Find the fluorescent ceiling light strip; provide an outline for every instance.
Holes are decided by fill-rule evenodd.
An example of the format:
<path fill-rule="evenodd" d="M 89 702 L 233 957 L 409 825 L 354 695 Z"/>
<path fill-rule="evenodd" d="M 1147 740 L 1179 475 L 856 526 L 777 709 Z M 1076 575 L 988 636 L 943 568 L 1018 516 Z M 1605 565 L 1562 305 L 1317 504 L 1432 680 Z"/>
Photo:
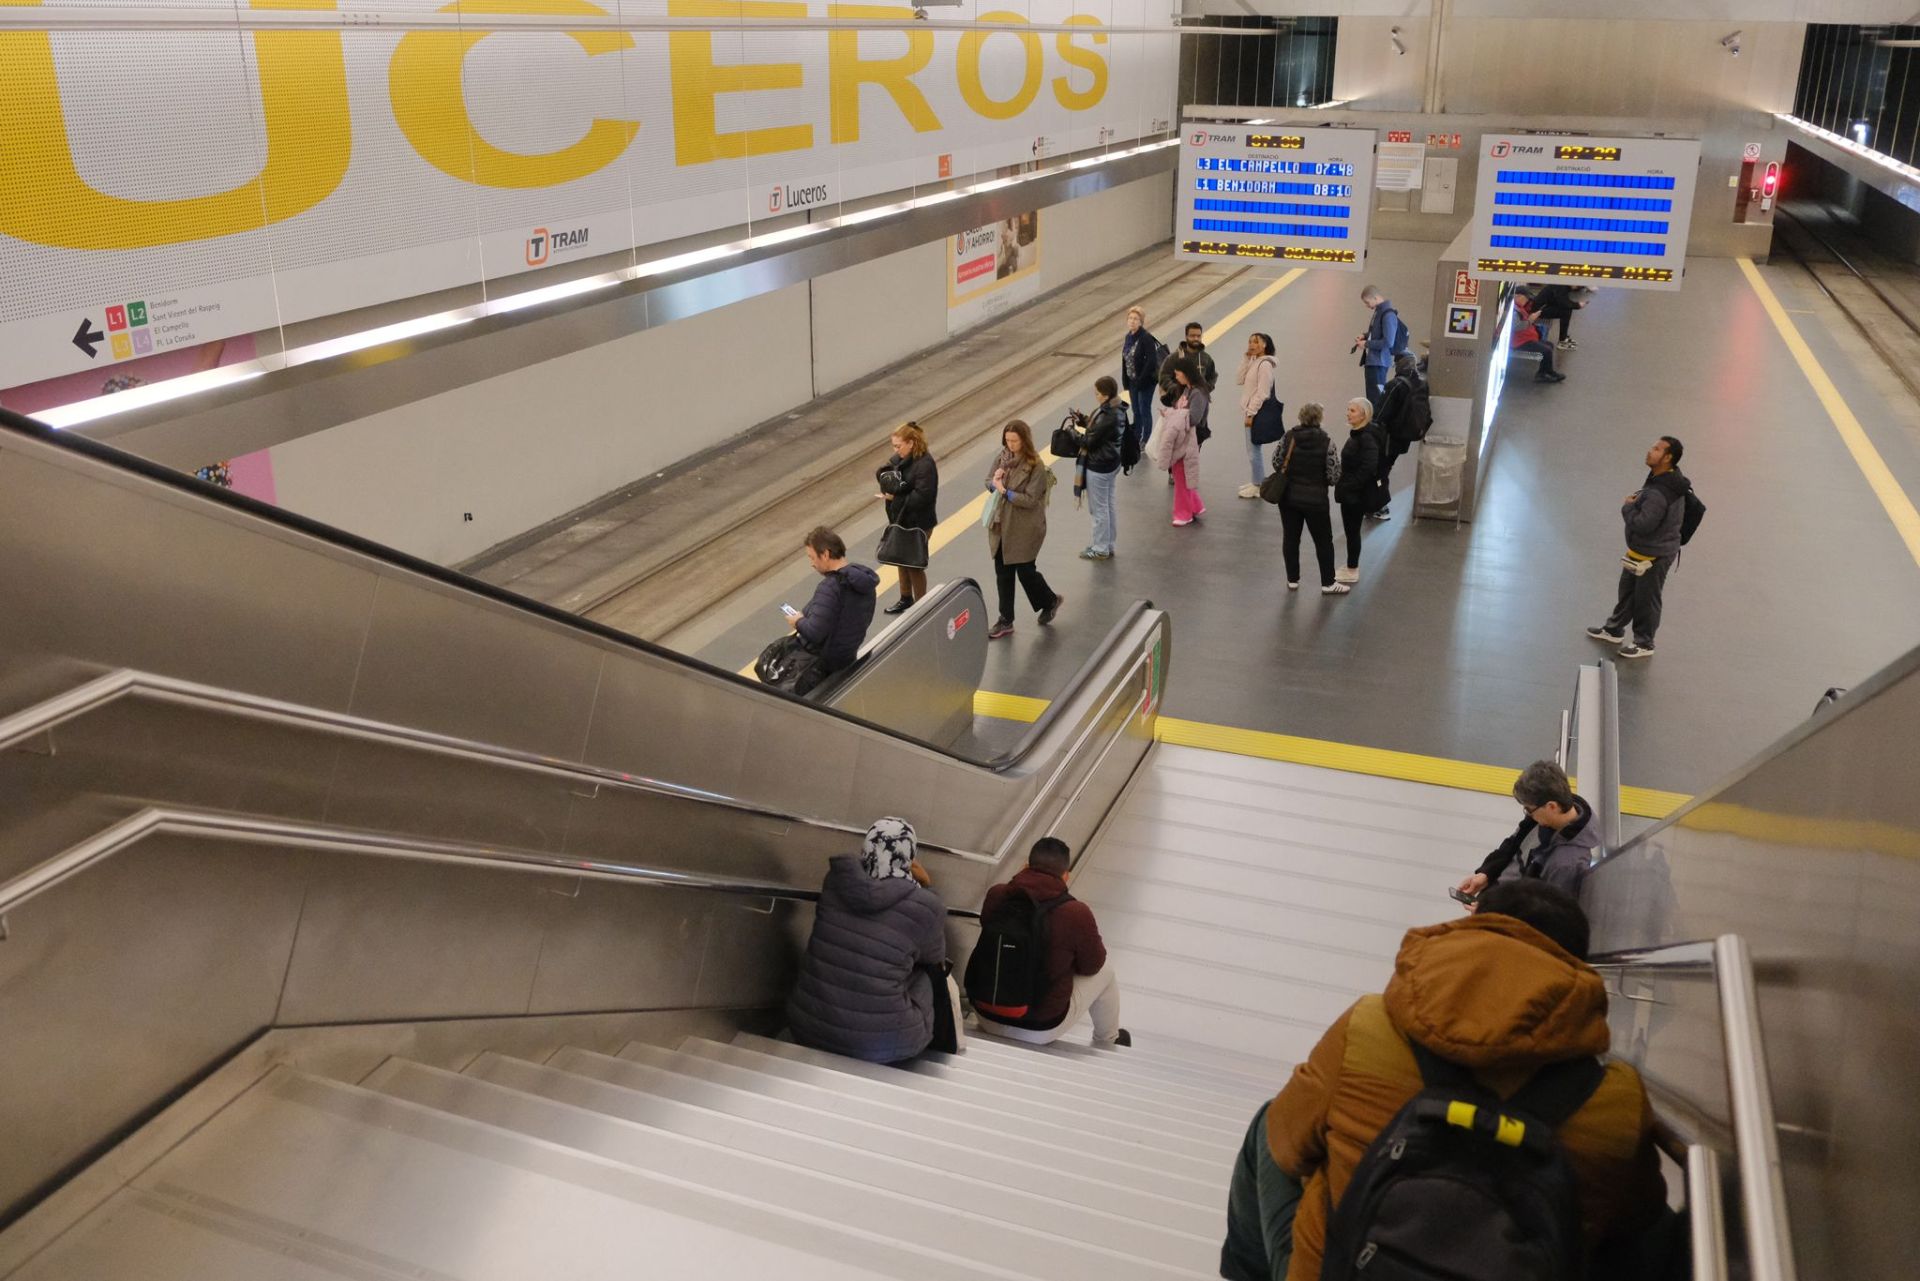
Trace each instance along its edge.
<path fill-rule="evenodd" d="M 983 182 L 653 260 L 617 270 L 513 293 L 481 304 L 418 317 L 306 345 L 287 352 L 43 411 L 34 417 L 53 428 L 68 428 L 246 381 L 272 371 L 346 356 L 375 347 L 441 331 L 487 316 L 500 315 L 718 261 L 753 250 L 822 234 L 828 231 L 1044 178 L 1064 171 L 1106 163 L 1178 145 L 1179 138 L 1166 138 L 1030 172 Z"/>
<path fill-rule="evenodd" d="M 1787 113 L 1775 113 L 1777 118 L 1832 145 L 1847 151 L 1913 182 L 1920 183 L 1920 169 L 1900 162 L 1885 153 L 1870 148 L 1849 137 L 1835 133 Z"/>

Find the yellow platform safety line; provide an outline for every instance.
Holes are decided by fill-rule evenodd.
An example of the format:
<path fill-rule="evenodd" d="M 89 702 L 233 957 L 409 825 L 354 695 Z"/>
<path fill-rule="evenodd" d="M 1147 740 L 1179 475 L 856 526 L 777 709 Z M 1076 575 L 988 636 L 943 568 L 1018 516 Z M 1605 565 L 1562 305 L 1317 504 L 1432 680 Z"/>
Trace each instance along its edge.
<path fill-rule="evenodd" d="M 1920 566 L 1920 513 L 1893 475 L 1859 421 L 1809 347 L 1773 291 L 1750 259 L 1738 258 L 1739 267 L 1821 403 L 1838 434 L 1916 562 Z"/>
<path fill-rule="evenodd" d="M 929 559 L 949 545 L 969 527 L 978 525 L 989 493 L 983 488 L 972 500 L 938 524 L 929 539 Z M 1306 269 L 1296 267 L 1268 285 L 1210 329 L 1204 330 L 1204 342 L 1213 342 L 1306 273 Z M 876 594 L 883 595 L 898 583 L 897 569 L 881 566 Z M 1050 467 L 1058 460 L 1049 449 L 1040 450 L 1043 465 Z M 752 678 L 753 663 L 749 662 L 740 669 L 740 674 Z M 1034 719 L 1029 717 L 1010 716 L 1006 719 Z"/>
<path fill-rule="evenodd" d="M 1156 718 L 1155 741 L 1258 758 L 1506 796 L 1510 795 L 1519 770 L 1450 759 L 1186 720 L 1163 715 Z M 983 690 L 975 692 L 974 714 L 1032 724 L 1048 706 L 1048 700 Z M 1621 812 L 1638 817 L 1663 819 L 1693 798 L 1685 794 L 1648 788 L 1622 787 Z"/>

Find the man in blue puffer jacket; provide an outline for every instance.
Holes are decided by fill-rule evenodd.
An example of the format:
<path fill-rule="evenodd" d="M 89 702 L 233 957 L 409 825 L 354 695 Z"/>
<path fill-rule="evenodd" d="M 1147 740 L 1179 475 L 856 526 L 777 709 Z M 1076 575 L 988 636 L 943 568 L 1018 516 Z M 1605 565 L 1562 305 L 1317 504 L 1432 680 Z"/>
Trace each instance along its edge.
<path fill-rule="evenodd" d="M 902 818 L 879 818 L 868 831 L 861 854 L 831 858 L 797 983 L 786 1008 L 793 1036 L 802 1045 L 873 1062 L 892 1063 L 913 1058 L 928 1047 L 935 1031 L 934 1001 L 948 999 L 944 978 L 935 973 L 946 961 L 945 907 L 925 882 L 926 874 L 916 862 L 917 843 L 913 827 Z"/>
<path fill-rule="evenodd" d="M 848 561 L 845 543 L 833 529 L 821 525 L 808 534 L 804 544 L 811 567 L 823 577 L 806 607 L 788 621 L 807 648 L 818 655 L 818 661 L 796 683 L 794 693 L 803 697 L 827 677 L 849 666 L 857 656 L 874 614 L 879 575 L 869 567 Z"/>

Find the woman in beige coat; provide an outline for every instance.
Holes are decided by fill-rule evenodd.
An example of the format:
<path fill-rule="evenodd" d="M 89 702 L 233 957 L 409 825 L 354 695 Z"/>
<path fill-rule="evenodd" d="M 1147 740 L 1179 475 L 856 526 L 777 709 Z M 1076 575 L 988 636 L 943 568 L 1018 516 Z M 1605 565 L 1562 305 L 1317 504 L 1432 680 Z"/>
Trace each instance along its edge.
<path fill-rule="evenodd" d="M 1014 585 L 1016 575 L 1042 627 L 1051 624 L 1065 598 L 1049 586 L 1035 564 L 1046 535 L 1046 505 L 1055 479 L 1034 446 L 1029 425 L 1015 419 L 1003 430 L 1003 448 L 990 466 L 987 482 L 992 513 L 986 527 L 998 592 L 998 615 L 988 634 L 990 640 L 1008 637 L 1013 633 Z"/>

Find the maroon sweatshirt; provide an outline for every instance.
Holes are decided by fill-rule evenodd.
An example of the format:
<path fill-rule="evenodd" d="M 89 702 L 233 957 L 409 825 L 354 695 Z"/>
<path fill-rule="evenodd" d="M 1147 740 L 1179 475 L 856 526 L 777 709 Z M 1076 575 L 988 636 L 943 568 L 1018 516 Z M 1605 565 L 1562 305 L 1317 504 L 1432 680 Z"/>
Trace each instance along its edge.
<path fill-rule="evenodd" d="M 1045 997 L 1036 1003 L 1022 1024 L 1043 1028 L 1057 1025 L 1070 1008 L 1073 977 L 1097 975 L 1106 962 L 1107 954 L 1092 910 L 1082 902 L 1071 900 L 1049 911 L 1047 919 L 1049 950 L 1046 969 L 1048 985 Z M 1067 886 L 1060 877 L 1029 867 L 1016 874 L 1009 882 L 988 888 L 983 905 L 983 915 L 993 910 L 1009 894 L 1020 893 L 1038 902 L 1047 902 L 1065 893 Z"/>

